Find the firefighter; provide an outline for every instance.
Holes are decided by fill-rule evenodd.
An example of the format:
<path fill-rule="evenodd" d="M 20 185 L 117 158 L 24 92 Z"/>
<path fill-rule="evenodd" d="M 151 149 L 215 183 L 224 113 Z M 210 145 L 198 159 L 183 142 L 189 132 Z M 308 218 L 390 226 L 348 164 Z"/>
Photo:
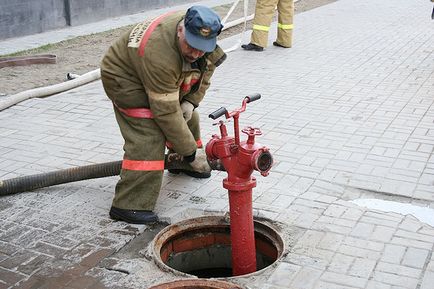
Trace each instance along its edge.
<path fill-rule="evenodd" d="M 144 224 L 157 221 L 158 217 L 153 211 L 162 183 L 165 149 L 166 145 L 171 152 L 175 152 L 191 165 L 192 171 L 171 171 L 175 173 L 183 172 L 194 177 L 203 178 L 209 177 L 211 170 L 207 162 L 200 138 L 199 115 L 195 109 L 203 98 L 207 89 L 210 85 L 210 79 L 214 71 L 225 59 L 226 55 L 216 42 L 223 26 L 219 17 L 215 12 L 205 6 L 192 6 L 185 12 L 171 12 L 160 16 L 151 21 L 137 24 L 110 47 L 103 58 L 101 65 L 101 77 L 106 94 L 113 103 L 115 116 L 124 140 L 124 155 L 120 177 L 115 189 L 115 194 L 110 212 L 110 218 L 137 224 Z"/>
<path fill-rule="evenodd" d="M 243 49 L 251 51 L 263 51 L 266 46 L 267 48 L 268 38 L 268 34 L 276 5 L 278 10 L 277 39 L 273 43 L 274 46 L 285 48 L 290 48 L 292 44 L 293 17 L 294 13 L 294 4 L 293 0 L 257 0 L 255 10 L 255 15 L 253 21 L 253 29 L 250 43 L 241 45 Z"/>

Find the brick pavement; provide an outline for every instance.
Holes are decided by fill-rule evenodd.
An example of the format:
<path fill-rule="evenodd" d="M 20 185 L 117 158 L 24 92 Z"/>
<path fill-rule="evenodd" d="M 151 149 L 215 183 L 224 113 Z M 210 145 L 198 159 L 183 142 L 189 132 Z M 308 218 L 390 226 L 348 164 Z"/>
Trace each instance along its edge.
<path fill-rule="evenodd" d="M 431 289 L 434 281 L 434 229 L 409 215 L 366 209 L 348 201 L 362 197 L 381 198 L 434 207 L 434 130 L 432 126 L 434 119 L 434 25 L 429 16 L 432 7 L 429 1 L 412 2 L 403 0 L 363 1 L 340 0 L 334 3 L 296 16 L 294 48 L 286 50 L 271 46 L 263 53 L 237 51 L 230 53 L 227 62 L 217 71 L 206 99 L 200 108 L 204 141 L 218 130 L 205 115 L 222 105 L 230 109 L 238 107 L 243 96 L 255 92 L 262 93 L 263 99 L 250 105 L 241 116 L 241 125 L 259 126 L 265 134 L 257 141 L 271 148 L 277 162 L 268 178 L 258 177 L 258 185 L 254 190 L 254 213 L 302 230 L 284 259 L 253 282 L 245 277 L 233 281 L 251 288 L 283 289 L 354 289 Z M 117 250 L 147 228 L 112 221 L 107 217 L 117 177 L 111 177 L 56 186 L 0 199 L 0 288 L 84 288 L 146 288 L 157 281 L 169 280 L 176 277 L 160 271 L 146 258 L 114 259 L 112 268 L 97 262 Z M 49 98 L 28 100 L 0 113 L 0 175 L 2 179 L 65 168 L 120 159 L 122 142 L 108 101 L 105 97 L 100 83 L 96 82 Z M 174 222 L 193 216 L 227 211 L 227 198 L 221 182 L 226 174 L 220 172 L 205 180 L 195 180 L 189 177 L 166 175 L 156 210 L 163 220 Z M 235 37 L 222 43 L 228 46 Z M 158 278 L 149 278 L 150 270 Z"/>

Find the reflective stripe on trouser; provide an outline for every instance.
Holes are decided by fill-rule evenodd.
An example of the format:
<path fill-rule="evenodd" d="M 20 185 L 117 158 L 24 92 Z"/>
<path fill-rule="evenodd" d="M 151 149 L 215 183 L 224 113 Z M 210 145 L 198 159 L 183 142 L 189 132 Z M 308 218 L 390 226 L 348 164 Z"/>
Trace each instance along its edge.
<path fill-rule="evenodd" d="M 253 20 L 253 31 L 251 37 L 251 43 L 258 45 L 262 47 L 267 47 L 268 41 L 268 34 L 273 17 L 276 4 L 278 8 L 278 20 L 280 28 L 278 30 L 277 42 L 282 45 L 289 47 L 292 45 L 292 28 L 294 7 L 293 0 L 256 0 L 255 17 Z M 290 27 L 291 29 L 286 29 Z"/>
<path fill-rule="evenodd" d="M 164 135 L 153 119 L 128 117 L 115 108 L 115 115 L 124 140 L 124 158 L 125 162 L 123 162 L 120 177 L 115 189 L 115 195 L 113 201 L 113 206 L 121 209 L 140 210 L 153 210 L 161 188 L 164 166 L 165 139 Z"/>

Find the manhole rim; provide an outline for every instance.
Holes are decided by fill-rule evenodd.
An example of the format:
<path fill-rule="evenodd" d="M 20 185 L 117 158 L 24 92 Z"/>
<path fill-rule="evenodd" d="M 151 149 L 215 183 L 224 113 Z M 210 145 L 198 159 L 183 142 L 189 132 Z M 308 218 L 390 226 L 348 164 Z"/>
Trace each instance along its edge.
<path fill-rule="evenodd" d="M 230 226 L 228 220 L 223 216 L 203 216 L 201 217 L 191 218 L 169 225 L 161 230 L 152 240 L 149 245 L 150 254 L 156 265 L 162 270 L 166 272 L 170 272 L 178 276 L 181 276 L 189 278 L 197 278 L 197 276 L 180 271 L 173 268 L 164 263 L 160 255 L 161 250 L 166 241 L 162 240 L 167 240 L 172 236 L 186 232 L 192 231 L 192 229 L 198 230 L 202 224 L 203 228 L 219 226 L 224 227 Z M 282 247 L 276 246 L 277 251 L 278 251 L 276 260 L 266 267 L 251 273 L 237 276 L 223 277 L 212 277 L 212 279 L 221 280 L 232 280 L 236 278 L 241 278 L 255 276 L 265 272 L 276 266 L 281 259 L 286 255 L 287 245 L 284 238 L 280 236 L 279 230 L 273 222 L 274 221 L 264 218 L 260 218 L 254 217 L 255 232 L 259 232 L 264 236 L 270 237 L 270 234 L 264 231 L 268 230 L 274 233 L 270 238 L 275 238 L 277 242 L 281 244 Z M 176 232 L 170 234 L 172 229 Z M 169 236 L 163 239 L 165 235 Z"/>
<path fill-rule="evenodd" d="M 169 286 L 173 285 L 184 286 L 213 286 L 217 289 L 241 289 L 245 288 L 237 284 L 221 280 L 218 280 L 214 278 L 212 279 L 206 279 L 198 278 L 196 279 L 182 279 L 174 280 L 167 282 L 154 285 L 148 289 L 162 289 L 173 288 L 171 287 L 166 287 Z"/>

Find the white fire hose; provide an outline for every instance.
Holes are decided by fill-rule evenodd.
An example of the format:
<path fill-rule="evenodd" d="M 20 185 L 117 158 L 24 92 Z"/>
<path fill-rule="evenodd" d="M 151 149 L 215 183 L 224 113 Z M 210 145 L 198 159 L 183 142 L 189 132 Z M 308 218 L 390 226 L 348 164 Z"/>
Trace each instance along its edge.
<path fill-rule="evenodd" d="M 65 91 L 72 89 L 85 84 L 91 82 L 100 78 L 100 68 L 89 72 L 82 75 L 81 76 L 69 81 L 49 86 L 32 89 L 15 94 L 4 100 L 0 100 L 0 111 L 1 111 L 23 101 L 33 98 L 44 97 L 59 93 Z"/>

